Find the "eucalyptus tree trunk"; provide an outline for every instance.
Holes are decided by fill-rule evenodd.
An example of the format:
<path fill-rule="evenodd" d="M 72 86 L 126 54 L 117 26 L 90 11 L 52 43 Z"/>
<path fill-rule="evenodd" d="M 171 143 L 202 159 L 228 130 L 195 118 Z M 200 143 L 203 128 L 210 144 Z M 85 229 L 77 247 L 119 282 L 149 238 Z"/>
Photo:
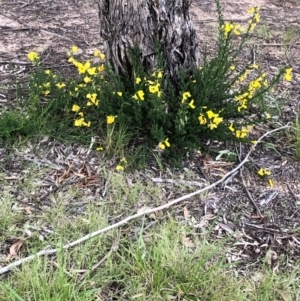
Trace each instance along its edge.
<path fill-rule="evenodd" d="M 100 27 L 100 35 L 104 43 L 104 50 L 108 61 L 116 72 L 120 74 L 128 73 L 132 70 L 131 63 L 132 51 L 138 46 L 140 50 L 140 61 L 149 73 L 158 67 L 157 44 L 162 52 L 164 62 L 164 71 L 168 73 L 173 81 L 178 81 L 178 72 L 181 67 L 188 74 L 193 67 L 199 66 L 200 57 L 198 47 L 198 43 L 194 27 L 189 14 L 189 9 L 191 0 L 97 0 L 99 9 Z"/>

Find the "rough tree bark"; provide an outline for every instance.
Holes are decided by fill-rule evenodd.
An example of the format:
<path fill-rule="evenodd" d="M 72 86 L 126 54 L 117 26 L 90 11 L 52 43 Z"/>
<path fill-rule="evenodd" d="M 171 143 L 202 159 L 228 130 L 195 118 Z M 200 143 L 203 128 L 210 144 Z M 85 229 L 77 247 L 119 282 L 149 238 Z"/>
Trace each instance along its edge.
<path fill-rule="evenodd" d="M 192 68 L 199 65 L 200 57 L 198 47 L 198 43 L 194 27 L 189 14 L 189 9 L 191 0 L 97 0 L 99 9 L 100 27 L 100 35 L 104 43 L 104 49 L 107 58 L 112 67 L 120 74 L 131 71 L 130 60 L 131 52 L 137 44 L 141 51 L 141 61 L 148 72 L 150 72 L 157 68 L 157 57 L 155 53 L 157 41 L 162 51 L 165 65 L 165 72 L 169 73 L 172 80 L 177 81 L 178 71 L 181 67 L 186 73 L 190 72 Z"/>

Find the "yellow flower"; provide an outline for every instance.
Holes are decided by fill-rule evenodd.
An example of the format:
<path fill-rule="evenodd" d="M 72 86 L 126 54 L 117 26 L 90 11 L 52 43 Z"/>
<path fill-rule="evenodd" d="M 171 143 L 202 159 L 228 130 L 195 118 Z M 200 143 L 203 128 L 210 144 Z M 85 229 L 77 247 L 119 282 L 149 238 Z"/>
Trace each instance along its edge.
<path fill-rule="evenodd" d="M 104 53 L 100 53 L 100 55 L 99 55 L 101 60 L 105 60 L 105 56 L 106 57 Z"/>
<path fill-rule="evenodd" d="M 136 84 L 139 84 L 141 82 L 141 78 L 139 77 L 137 77 L 135 81 Z"/>
<path fill-rule="evenodd" d="M 158 80 L 159 79 L 163 77 L 163 72 L 162 71 L 158 71 L 157 76 Z"/>
<path fill-rule="evenodd" d="M 85 64 L 84 64 L 77 62 L 77 65 L 76 65 L 78 69 L 79 74 L 84 74 L 91 66 L 91 65 L 90 61 L 86 61 Z"/>
<path fill-rule="evenodd" d="M 272 116 L 268 113 L 265 113 L 264 116 L 266 119 L 270 119 L 271 117 Z"/>
<path fill-rule="evenodd" d="M 169 138 L 166 138 L 164 142 L 167 147 L 170 147 L 170 143 L 168 142 Z"/>
<path fill-rule="evenodd" d="M 84 117 L 84 113 L 82 112 L 78 112 L 78 115 L 82 117 Z"/>
<path fill-rule="evenodd" d="M 235 134 L 237 138 L 238 138 L 242 139 L 246 137 L 248 133 L 248 130 L 244 128 L 240 129 L 242 130 L 237 130 Z"/>
<path fill-rule="evenodd" d="M 107 124 L 113 124 L 115 122 L 115 118 L 118 116 L 109 115 L 108 117 L 107 115 Z"/>
<path fill-rule="evenodd" d="M 221 26 L 223 27 L 221 27 L 224 32 L 225 37 L 228 37 L 229 33 L 234 29 L 234 25 L 230 23 L 226 22 L 225 23 L 225 24 Z"/>
<path fill-rule="evenodd" d="M 42 92 L 44 95 L 48 95 L 50 92 L 50 90 L 46 90 Z"/>
<path fill-rule="evenodd" d="M 228 127 L 231 132 L 234 132 L 235 130 L 232 123 L 231 123 L 229 127 Z"/>
<path fill-rule="evenodd" d="M 164 147 L 170 147 L 171 145 L 169 142 L 169 138 L 166 138 L 163 142 L 159 142 L 158 147 L 163 150 L 166 148 Z"/>
<path fill-rule="evenodd" d="M 150 85 L 149 88 L 149 92 L 152 93 L 159 93 L 160 91 L 159 92 L 160 86 L 160 85 L 161 84 L 157 83 L 154 85 Z"/>
<path fill-rule="evenodd" d="M 84 122 L 84 118 L 79 118 L 81 119 L 75 119 L 74 124 L 74 125 L 79 127 L 82 126 L 83 122 Z"/>
<path fill-rule="evenodd" d="M 96 67 L 91 67 L 93 68 L 89 68 L 87 71 L 89 75 L 95 75 L 97 73 L 96 69 L 97 71 Z"/>
<path fill-rule="evenodd" d="M 137 91 L 134 95 L 134 96 L 131 97 L 137 100 L 144 100 L 144 91 L 142 90 Z"/>
<path fill-rule="evenodd" d="M 84 82 L 87 83 L 88 83 L 92 81 L 90 77 L 86 76 L 85 78 L 84 76 Z"/>
<path fill-rule="evenodd" d="M 271 173 L 269 169 L 265 168 L 261 168 L 258 170 L 258 174 L 261 176 L 267 176 L 271 175 Z"/>
<path fill-rule="evenodd" d="M 127 164 L 128 163 L 125 157 L 124 157 L 120 160 L 120 164 L 121 163 Z"/>
<path fill-rule="evenodd" d="M 285 74 L 284 77 L 286 81 L 291 81 L 292 79 L 292 68 L 288 68 L 285 70 Z"/>
<path fill-rule="evenodd" d="M 259 23 L 260 21 L 260 15 L 257 11 L 254 15 L 254 19 L 256 23 Z"/>
<path fill-rule="evenodd" d="M 39 56 L 38 53 L 34 52 L 29 52 L 27 56 L 30 61 L 33 62 L 39 60 Z"/>
<path fill-rule="evenodd" d="M 158 147 L 163 150 L 165 149 L 165 144 L 161 142 L 159 142 Z"/>
<path fill-rule="evenodd" d="M 66 85 L 63 83 L 57 83 L 56 86 L 58 89 L 61 89 L 65 87 Z"/>
<path fill-rule="evenodd" d="M 76 119 L 75 118 L 74 125 L 78 127 L 84 126 L 89 127 L 90 127 L 91 122 L 89 121 L 90 122 L 85 122 L 83 116 L 82 118 Z"/>
<path fill-rule="evenodd" d="M 241 28 L 239 27 L 241 27 L 238 23 L 236 26 L 235 24 L 233 31 L 235 35 L 240 35 L 241 33 Z"/>
<path fill-rule="evenodd" d="M 220 115 L 215 113 L 211 110 L 210 110 L 206 112 L 209 119 L 216 118 Z"/>
<path fill-rule="evenodd" d="M 46 71 L 45 69 L 45 74 L 48 75 L 52 74 L 51 73 L 51 70 L 47 69 Z"/>
<path fill-rule="evenodd" d="M 98 68 L 98 70 L 100 73 L 104 71 L 105 71 L 105 67 L 104 64 L 101 64 Z"/>
<path fill-rule="evenodd" d="M 72 52 L 74 53 L 78 52 L 78 47 L 74 45 L 73 45 L 71 49 Z"/>
<path fill-rule="evenodd" d="M 86 96 L 86 98 L 90 99 L 92 102 L 96 102 L 95 101 L 97 97 L 97 94 L 95 93 L 90 94 L 92 93 L 88 93 Z"/>
<path fill-rule="evenodd" d="M 184 103 L 190 96 L 191 98 L 191 96 L 190 92 L 184 92 L 182 95 L 182 103 Z"/>
<path fill-rule="evenodd" d="M 217 129 L 217 124 L 210 122 L 208 125 L 208 126 L 210 129 L 211 130 L 215 129 L 216 127 Z"/>
<path fill-rule="evenodd" d="M 124 171 L 124 167 L 120 165 L 117 165 L 116 168 L 117 171 Z"/>
<path fill-rule="evenodd" d="M 78 112 L 80 110 L 80 106 L 79 106 L 75 104 L 72 106 L 72 111 L 74 112 Z"/>
<path fill-rule="evenodd" d="M 158 91 L 158 87 L 155 85 L 150 85 L 149 88 L 149 92 L 152 93 L 156 93 Z"/>
<path fill-rule="evenodd" d="M 95 50 L 93 54 L 95 57 L 99 56 L 100 55 L 100 51 L 99 50 Z"/>
<path fill-rule="evenodd" d="M 253 14 L 255 11 L 255 7 L 250 7 L 248 10 L 248 12 L 249 14 Z"/>
<path fill-rule="evenodd" d="M 100 146 L 95 149 L 98 151 L 102 151 L 103 149 L 104 148 Z"/>
<path fill-rule="evenodd" d="M 205 118 L 203 114 L 200 114 L 198 118 L 199 121 L 201 125 L 203 125 L 207 123 L 207 119 Z"/>
<path fill-rule="evenodd" d="M 118 96 L 122 97 L 121 96 L 124 94 L 121 92 L 117 92 Z"/>
<path fill-rule="evenodd" d="M 223 117 L 214 117 L 213 122 L 214 123 L 217 125 L 218 125 L 223 121 Z"/>
<path fill-rule="evenodd" d="M 87 97 L 90 101 L 87 102 L 87 106 L 90 106 L 94 104 L 94 105 L 98 106 L 99 102 L 99 100 L 97 100 L 97 94 L 95 93 L 89 93 L 86 95 L 86 99 Z"/>
<path fill-rule="evenodd" d="M 233 65 L 231 65 L 230 68 L 233 72 L 235 70 L 235 66 Z"/>
<path fill-rule="evenodd" d="M 77 126 L 84 126 L 89 127 L 91 126 L 91 122 L 89 121 L 90 122 L 85 122 L 83 116 L 82 118 L 76 119 L 75 118 L 74 125 Z"/>
<path fill-rule="evenodd" d="M 189 104 L 190 108 L 195 109 L 196 108 L 194 104 L 194 99 L 192 99 Z"/>

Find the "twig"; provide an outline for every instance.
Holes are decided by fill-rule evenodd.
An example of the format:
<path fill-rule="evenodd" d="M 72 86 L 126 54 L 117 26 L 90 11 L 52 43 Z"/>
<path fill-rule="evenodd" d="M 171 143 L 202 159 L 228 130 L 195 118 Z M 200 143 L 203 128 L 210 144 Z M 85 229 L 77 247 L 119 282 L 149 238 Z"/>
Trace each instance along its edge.
<path fill-rule="evenodd" d="M 248 189 L 243 176 L 242 169 L 242 167 L 239 171 L 243 186 L 246 193 L 249 199 L 255 208 L 256 209 L 256 213 L 261 217 L 259 218 L 263 218 L 263 216 L 260 211 L 260 210 L 257 205 L 251 194 Z M 241 150 L 238 154 L 238 158 L 240 162 L 241 157 L 240 159 Z"/>
<path fill-rule="evenodd" d="M 252 196 L 247 187 L 243 176 L 242 169 L 240 169 L 240 178 L 241 176 L 243 186 L 246 193 L 249 199 L 255 208 L 256 209 L 256 213 L 262 218 L 263 218 L 263 216 L 260 211 L 260 210 L 257 205 L 255 201 Z"/>
<path fill-rule="evenodd" d="M 39 199 L 40 200 L 42 200 L 49 196 L 51 194 L 65 187 L 66 186 L 79 183 L 80 182 L 85 181 L 86 179 L 86 177 L 82 177 L 84 178 L 80 178 L 75 180 L 67 181 L 60 185 L 55 187 L 51 190 L 42 195 Z"/>
<path fill-rule="evenodd" d="M 23 27 L 19 28 L 15 27 L 11 27 L 5 26 L 0 28 L 0 32 L 5 31 L 39 31 L 59 37 L 63 39 L 65 39 L 71 42 L 73 42 L 73 40 L 69 38 L 53 32 L 42 28 L 40 27 Z"/>
<path fill-rule="evenodd" d="M 290 184 L 288 183 L 286 183 L 287 186 L 290 193 L 293 197 L 296 202 L 298 201 L 298 198 L 297 197 L 291 188 Z"/>
<path fill-rule="evenodd" d="M 287 125 L 278 128 L 265 133 L 261 136 L 251 148 L 245 157 L 244 160 L 222 178 L 212 184 L 194 192 L 183 196 L 158 207 L 152 208 L 146 210 L 130 216 L 114 224 L 91 233 L 77 240 L 67 244 L 62 247 L 62 249 L 68 249 L 75 246 L 103 233 L 104 233 L 128 223 L 130 221 L 138 218 L 142 216 L 166 209 L 182 201 L 190 198 L 203 192 L 211 189 L 215 187 L 227 179 L 231 175 L 240 169 L 248 160 L 252 152 L 257 144 L 267 136 L 273 133 L 291 127 L 288 123 Z M 44 255 L 48 255 L 57 253 L 61 248 L 56 249 L 42 250 L 35 254 L 21 259 L 14 262 L 0 269 L 0 275 L 6 272 L 11 270 L 11 269 L 20 265 L 23 263 L 31 261 L 36 258 Z"/>

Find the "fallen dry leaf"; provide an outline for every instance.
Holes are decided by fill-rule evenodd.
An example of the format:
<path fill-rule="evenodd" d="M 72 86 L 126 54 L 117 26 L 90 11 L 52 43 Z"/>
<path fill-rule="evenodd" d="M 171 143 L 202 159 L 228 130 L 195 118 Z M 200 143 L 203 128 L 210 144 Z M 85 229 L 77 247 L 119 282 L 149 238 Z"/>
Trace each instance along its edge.
<path fill-rule="evenodd" d="M 23 209 L 25 210 L 27 214 L 31 215 L 32 213 L 32 212 L 29 206 L 27 206 Z"/>
<path fill-rule="evenodd" d="M 266 259 L 268 264 L 271 265 L 273 261 L 277 260 L 277 256 L 278 257 L 276 252 L 272 250 L 268 250 L 266 254 Z"/>
<path fill-rule="evenodd" d="M 185 206 L 183 210 L 183 213 L 185 220 L 188 220 L 190 216 L 190 214 L 186 206 Z"/>
<path fill-rule="evenodd" d="M 13 244 L 10 248 L 10 251 L 8 257 L 7 255 L 6 261 L 8 261 L 18 256 L 18 252 L 20 251 L 23 246 L 25 241 L 23 240 L 19 240 Z"/>
<path fill-rule="evenodd" d="M 188 237 L 187 237 L 183 235 L 181 235 L 181 240 L 184 245 L 189 248 L 193 248 L 196 247 L 195 243 Z"/>
<path fill-rule="evenodd" d="M 277 294 L 281 296 L 284 301 L 292 301 L 292 298 L 290 293 L 286 291 L 278 290 L 276 288 L 276 292 L 279 293 Z"/>

